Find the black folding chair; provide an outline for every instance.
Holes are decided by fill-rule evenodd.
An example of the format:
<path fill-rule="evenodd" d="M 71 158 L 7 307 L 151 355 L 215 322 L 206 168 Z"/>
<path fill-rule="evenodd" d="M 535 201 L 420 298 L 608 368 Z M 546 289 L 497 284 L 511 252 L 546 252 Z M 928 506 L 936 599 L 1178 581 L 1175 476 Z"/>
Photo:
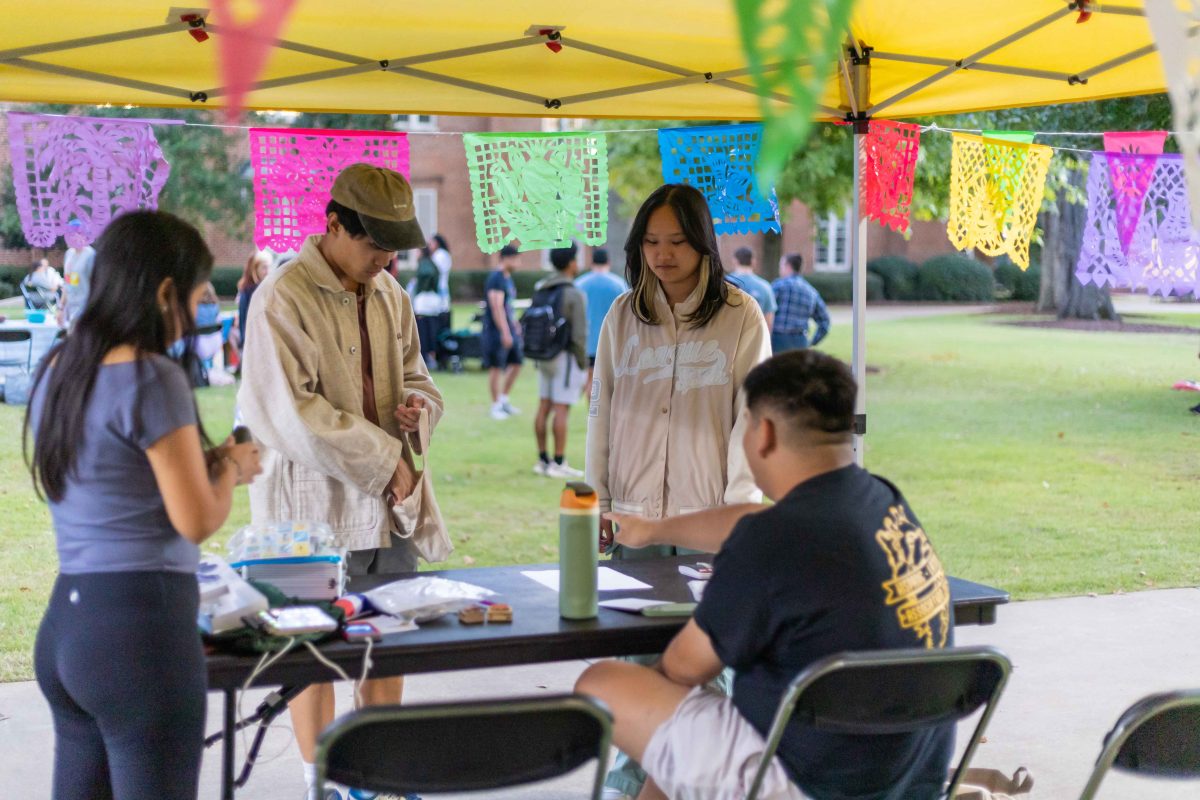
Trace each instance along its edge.
<path fill-rule="evenodd" d="M 563 775 L 595 758 L 597 765 L 591 798 L 600 799 L 612 734 L 611 713 L 599 701 L 576 694 L 503 700 L 403 706 L 368 707 L 342 716 L 328 727 L 319 738 L 316 760 L 319 787 L 328 779 L 354 788 L 398 794 L 475 791 L 527 784 Z"/>
<path fill-rule="evenodd" d="M 29 372 L 31 368 L 32 352 L 32 333 L 27 330 L 0 330 L 0 368 L 11 367 L 19 367 Z M 10 351 L 20 353 L 22 342 L 24 346 L 25 354 L 23 358 L 10 355 Z"/>
<path fill-rule="evenodd" d="M 821 731 L 846 735 L 883 735 L 911 732 L 961 720 L 982 708 L 982 714 L 943 797 L 952 797 L 986 728 L 1012 667 L 1005 655 L 987 646 L 968 648 L 889 650 L 841 653 L 827 657 L 807 668 L 792 681 L 780 704 L 768 735 L 766 747 L 747 800 L 756 798 L 767 769 L 789 724 L 796 723 Z"/>
<path fill-rule="evenodd" d="M 1081 800 L 1090 800 L 1095 796 L 1106 773 L 1112 768 L 1139 775 L 1169 778 L 1200 778 L 1200 689 L 1151 695 L 1140 700 L 1123 713 L 1108 735 L 1090 778 L 1081 796 Z"/>

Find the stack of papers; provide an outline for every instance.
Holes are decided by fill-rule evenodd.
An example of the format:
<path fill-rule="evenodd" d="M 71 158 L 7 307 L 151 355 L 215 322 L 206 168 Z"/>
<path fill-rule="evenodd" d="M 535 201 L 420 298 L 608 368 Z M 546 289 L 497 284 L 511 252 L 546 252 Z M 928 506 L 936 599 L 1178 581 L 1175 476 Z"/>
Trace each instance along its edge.
<path fill-rule="evenodd" d="M 341 595 L 344 571 L 341 557 L 337 555 L 310 556 L 256 559 L 237 562 L 232 565 L 245 579 L 270 583 L 286 596 L 307 600 L 333 600 Z"/>

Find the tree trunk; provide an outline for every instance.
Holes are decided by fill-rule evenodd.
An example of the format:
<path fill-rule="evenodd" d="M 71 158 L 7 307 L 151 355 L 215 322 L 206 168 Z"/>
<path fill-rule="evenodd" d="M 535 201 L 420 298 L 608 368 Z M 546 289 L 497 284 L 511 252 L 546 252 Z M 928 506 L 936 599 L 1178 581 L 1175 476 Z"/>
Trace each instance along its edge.
<path fill-rule="evenodd" d="M 1045 238 L 1042 254 L 1041 284 L 1036 311 L 1055 311 L 1060 319 L 1069 318 L 1119 320 L 1107 288 L 1081 284 L 1075 276 L 1086 219 L 1086 206 L 1068 202 L 1069 193 L 1065 188 L 1058 191 L 1056 208 L 1042 214 Z M 1086 173 L 1082 170 L 1072 170 L 1068 179 L 1082 195 L 1085 190 Z"/>

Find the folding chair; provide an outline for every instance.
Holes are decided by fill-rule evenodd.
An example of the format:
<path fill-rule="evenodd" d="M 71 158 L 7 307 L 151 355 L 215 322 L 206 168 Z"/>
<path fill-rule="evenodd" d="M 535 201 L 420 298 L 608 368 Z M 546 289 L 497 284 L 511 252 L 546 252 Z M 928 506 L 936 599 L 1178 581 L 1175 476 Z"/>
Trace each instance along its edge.
<path fill-rule="evenodd" d="M 19 367 L 28 373 L 31 369 L 32 351 L 32 333 L 27 330 L 0 330 L 0 368 L 13 367 Z M 10 356 L 10 350 L 20 352 L 20 342 L 25 344 L 25 358 Z"/>
<path fill-rule="evenodd" d="M 594 758 L 597 763 L 591 798 L 600 799 L 611 740 L 611 712 L 595 699 L 573 694 L 491 701 L 404 706 L 369 707 L 344 715 L 329 726 L 319 738 L 316 762 L 319 787 L 327 780 L 366 790 L 399 794 L 475 791 L 532 783 L 566 774 Z"/>
<path fill-rule="evenodd" d="M 982 708 L 982 714 L 943 797 L 952 797 L 986 728 L 1012 667 L 1005 655 L 987 646 L 968 648 L 890 650 L 838 653 L 809 666 L 793 680 L 781 701 L 767 738 L 766 748 L 746 800 L 756 799 L 767 768 L 789 724 L 794 722 L 816 730 L 845 735 L 883 735 L 911 732 L 963 719 Z"/>
<path fill-rule="evenodd" d="M 1140 700 L 1125 711 L 1108 734 L 1091 776 L 1081 796 L 1081 800 L 1090 800 L 1095 796 L 1106 773 L 1111 767 L 1136 774 L 1169 778 L 1200 778 L 1200 689 L 1151 695 Z"/>

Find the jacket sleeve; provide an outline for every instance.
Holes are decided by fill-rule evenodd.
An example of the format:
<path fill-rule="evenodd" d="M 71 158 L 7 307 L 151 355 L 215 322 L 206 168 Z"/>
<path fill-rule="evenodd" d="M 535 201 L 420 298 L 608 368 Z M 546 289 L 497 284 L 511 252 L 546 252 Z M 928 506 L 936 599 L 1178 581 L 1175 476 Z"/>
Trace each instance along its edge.
<path fill-rule="evenodd" d="M 745 306 L 737 349 L 734 356 L 733 373 L 734 384 L 737 388 L 734 400 L 734 423 L 729 443 L 727 459 L 727 483 L 724 496 L 725 504 L 750 503 L 762 503 L 762 493 L 756 484 L 744 454 L 742 440 L 748 423 L 745 396 L 742 385 L 750 370 L 771 356 L 770 342 L 765 319 L 756 302 L 747 302 Z"/>
<path fill-rule="evenodd" d="M 293 462 L 352 486 L 369 495 L 382 495 L 403 455 L 403 443 L 360 416 L 337 409 L 317 391 L 317 359 L 321 348 L 302 327 L 295 310 L 269 286 L 255 291 L 249 311 L 247 344 L 243 354 L 245 377 L 238 395 L 239 408 L 255 437 Z"/>
<path fill-rule="evenodd" d="M 444 399 L 430 376 L 423 358 L 415 316 L 412 309 L 410 296 L 403 292 L 398 293 L 404 346 L 403 357 L 403 390 L 400 402 L 407 404 L 409 398 L 414 395 L 422 396 L 425 400 L 429 415 L 431 435 L 444 413 Z M 412 443 L 416 446 L 416 436 L 411 436 Z"/>
<path fill-rule="evenodd" d="M 614 319 L 619 313 L 609 313 L 603 322 L 599 339 L 592 385 L 589 390 L 589 410 L 585 462 L 585 480 L 597 493 L 601 514 L 612 510 L 612 500 L 609 485 L 609 441 L 611 401 L 613 390 L 615 347 Z"/>
<path fill-rule="evenodd" d="M 587 343 L 588 325 L 586 309 L 586 296 L 574 286 L 574 291 L 568 294 L 569 306 L 566 310 L 571 326 L 571 340 L 570 349 L 574 356 L 580 369 L 587 369 Z"/>
<path fill-rule="evenodd" d="M 825 302 L 818 294 L 814 299 L 814 306 L 812 319 L 816 322 L 817 328 L 815 333 L 811 340 L 811 345 L 814 346 L 824 339 L 829 332 L 831 321 Z"/>

